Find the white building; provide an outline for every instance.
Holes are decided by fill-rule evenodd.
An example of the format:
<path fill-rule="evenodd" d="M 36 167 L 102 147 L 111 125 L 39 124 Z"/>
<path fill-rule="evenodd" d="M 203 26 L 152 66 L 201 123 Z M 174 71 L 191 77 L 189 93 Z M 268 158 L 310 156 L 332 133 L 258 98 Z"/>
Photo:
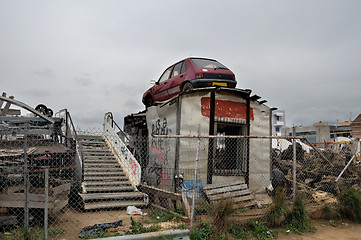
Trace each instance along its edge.
<path fill-rule="evenodd" d="M 272 119 L 271 117 L 272 125 L 272 135 L 275 136 L 281 136 L 281 130 L 284 126 L 285 128 L 285 111 L 283 110 L 275 110 L 273 111 L 272 112 Z"/>

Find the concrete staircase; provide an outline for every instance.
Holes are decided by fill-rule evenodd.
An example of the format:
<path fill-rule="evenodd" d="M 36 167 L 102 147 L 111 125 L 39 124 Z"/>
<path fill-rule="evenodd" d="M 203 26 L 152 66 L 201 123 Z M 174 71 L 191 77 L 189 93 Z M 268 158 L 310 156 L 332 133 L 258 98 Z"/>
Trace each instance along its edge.
<path fill-rule="evenodd" d="M 103 136 L 94 136 L 82 135 L 78 137 L 82 147 L 84 158 L 84 178 L 82 184 L 82 193 L 80 194 L 83 200 L 84 205 L 84 209 L 98 209 L 123 207 L 132 206 L 144 206 L 148 204 L 148 197 L 145 193 L 140 192 L 132 185 L 115 156 L 113 154 L 106 143 Z"/>

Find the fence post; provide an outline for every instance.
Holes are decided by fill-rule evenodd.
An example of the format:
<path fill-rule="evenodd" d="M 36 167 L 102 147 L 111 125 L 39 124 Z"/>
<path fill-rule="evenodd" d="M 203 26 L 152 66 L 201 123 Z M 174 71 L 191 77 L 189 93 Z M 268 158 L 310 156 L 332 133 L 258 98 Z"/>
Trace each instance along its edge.
<path fill-rule="evenodd" d="M 296 197 L 296 167 L 296 140 L 297 139 L 293 138 L 293 201 L 295 201 Z M 293 137 L 295 137 L 295 127 L 293 127 Z"/>
<path fill-rule="evenodd" d="M 47 166 L 45 169 L 45 199 L 44 216 L 44 239 L 47 240 L 48 238 L 48 201 L 49 183 L 49 169 Z"/>
<path fill-rule="evenodd" d="M 193 186 L 192 199 L 191 218 L 190 223 L 190 229 L 193 230 L 194 220 L 194 216 L 195 202 L 197 186 L 197 182 L 198 166 L 199 158 L 200 142 L 200 138 L 198 138 L 197 144 L 196 161 L 195 171 L 195 175 L 194 179 L 195 179 Z"/>
<path fill-rule="evenodd" d="M 29 236 L 28 237 L 29 219 L 29 173 L 28 164 L 27 147 L 28 149 L 27 142 L 27 138 L 28 124 L 26 121 L 24 124 L 24 199 L 24 231 L 24 238 L 27 240 Z"/>

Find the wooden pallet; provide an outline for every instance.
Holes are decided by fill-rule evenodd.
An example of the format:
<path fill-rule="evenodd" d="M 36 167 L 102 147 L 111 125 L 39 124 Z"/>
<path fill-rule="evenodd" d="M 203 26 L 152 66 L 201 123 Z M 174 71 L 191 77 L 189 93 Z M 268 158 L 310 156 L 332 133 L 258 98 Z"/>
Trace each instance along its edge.
<path fill-rule="evenodd" d="M 54 214 L 65 207 L 68 203 L 68 197 L 70 190 L 70 183 L 60 182 L 59 181 L 59 185 L 54 187 L 50 186 L 49 188 L 48 203 L 49 213 Z M 24 186 L 22 185 L 15 186 L 9 187 L 0 193 L 0 207 L 9 208 L 23 208 L 25 205 L 25 201 Z M 29 208 L 45 208 L 45 197 L 44 188 L 37 188 L 31 187 L 29 190 L 28 200 L 28 204 Z"/>
<path fill-rule="evenodd" d="M 208 185 L 203 187 L 203 190 L 206 195 L 208 199 L 211 203 L 216 203 L 224 199 L 232 199 L 236 205 L 236 206 L 241 208 L 250 207 L 256 206 L 256 202 L 254 200 L 254 196 L 250 194 L 250 191 L 245 183 L 241 181 L 236 182 L 228 183 L 221 183 Z"/>

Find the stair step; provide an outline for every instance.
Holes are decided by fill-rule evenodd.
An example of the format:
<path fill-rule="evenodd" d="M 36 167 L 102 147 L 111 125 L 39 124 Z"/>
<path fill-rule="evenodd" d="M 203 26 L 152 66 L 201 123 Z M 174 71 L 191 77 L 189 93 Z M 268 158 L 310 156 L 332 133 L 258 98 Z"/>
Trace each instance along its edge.
<path fill-rule="evenodd" d="M 84 160 L 95 160 L 104 161 L 111 160 L 115 162 L 118 162 L 116 158 L 113 156 L 103 156 L 105 155 L 97 156 L 88 156 L 84 154 Z"/>
<path fill-rule="evenodd" d="M 146 196 L 144 193 L 138 192 L 123 192 L 121 193 L 101 193 L 85 194 L 81 194 L 81 198 L 82 197 L 84 201 L 91 200 L 95 200 L 114 199 L 121 199 L 138 198 L 142 198 L 142 199 Z"/>
<path fill-rule="evenodd" d="M 87 151 L 83 151 L 83 155 L 86 156 L 91 156 L 95 157 L 93 156 L 102 157 L 112 157 L 114 156 L 112 152 L 108 151 L 108 152 L 103 151 L 105 152 Z"/>
<path fill-rule="evenodd" d="M 134 188 L 129 183 L 128 186 L 115 186 L 97 187 L 84 187 L 84 188 L 87 193 L 94 192 L 99 192 L 101 193 L 110 192 L 121 191 L 119 192 L 126 191 L 134 191 Z"/>
<path fill-rule="evenodd" d="M 129 179 L 125 176 L 125 174 L 122 176 L 113 176 L 115 175 L 107 176 L 87 176 L 89 175 L 84 176 L 84 181 L 125 181 Z"/>
<path fill-rule="evenodd" d="M 114 155 L 111 153 L 107 154 L 103 154 L 97 155 L 93 153 L 84 153 L 83 151 L 84 157 L 85 158 L 90 159 L 103 158 L 110 159 L 108 158 L 113 159 L 115 159 Z"/>
<path fill-rule="evenodd" d="M 84 169 L 85 171 L 90 172 L 88 171 L 93 172 L 97 172 L 101 171 L 103 172 L 107 171 L 114 172 L 123 171 L 122 169 L 119 165 L 113 166 L 104 166 L 98 165 L 96 166 L 85 166 Z"/>
<path fill-rule="evenodd" d="M 98 163 L 87 163 L 83 166 L 86 168 L 90 168 L 97 167 L 101 168 L 114 167 L 120 167 L 120 166 L 117 162 L 109 163 L 102 162 Z"/>
<path fill-rule="evenodd" d="M 113 154 L 113 152 L 109 149 L 103 136 L 88 136 L 83 135 L 79 136 L 83 154 L 84 156 L 84 169 L 83 192 L 86 193 L 81 194 L 84 204 L 84 209 L 114 208 L 132 206 L 146 206 L 148 203 L 148 196 L 145 194 L 134 190 L 137 190 L 130 182 L 118 161 Z"/>
<path fill-rule="evenodd" d="M 112 159 L 108 160 L 102 160 L 90 159 L 92 160 L 85 159 L 84 162 L 85 165 L 90 164 L 108 164 L 115 163 L 119 165 L 117 161 Z"/>
<path fill-rule="evenodd" d="M 92 138 L 94 139 L 88 138 L 78 138 L 81 142 L 88 143 L 99 143 L 97 142 L 102 143 L 106 142 L 105 141 L 105 139 L 103 138 Z"/>
<path fill-rule="evenodd" d="M 101 138 L 103 139 L 88 139 L 82 138 L 84 139 L 79 139 L 79 140 L 81 143 L 90 144 L 105 143 L 105 139 Z"/>
<path fill-rule="evenodd" d="M 113 156 L 102 156 L 104 155 L 100 156 L 93 156 L 89 155 L 91 156 L 84 155 L 84 159 L 89 160 L 97 160 L 101 159 L 108 160 L 115 160 L 117 159 Z"/>
<path fill-rule="evenodd" d="M 84 182 L 84 184 L 86 187 L 101 186 L 99 187 L 117 186 L 130 185 L 130 182 L 127 180 L 123 181 L 88 181 Z"/>
<path fill-rule="evenodd" d="M 107 146 L 105 143 L 106 142 L 92 143 L 88 143 L 80 142 L 80 145 L 81 143 L 83 149 L 90 148 L 103 148 Z"/>
<path fill-rule="evenodd" d="M 89 153 L 83 152 L 84 158 L 85 159 L 115 159 L 114 155 L 111 153 L 103 154 L 105 153 L 101 154 Z"/>
<path fill-rule="evenodd" d="M 108 145 L 103 144 L 91 145 L 86 145 L 82 144 L 83 148 L 84 151 L 84 149 L 97 150 L 109 150 L 107 146 Z"/>
<path fill-rule="evenodd" d="M 102 139 L 103 141 L 104 137 L 103 136 L 95 135 L 78 135 L 78 139 L 85 139 L 90 140 L 88 139 L 92 140 L 95 139 L 93 140 L 97 139 L 96 140 Z"/>
<path fill-rule="evenodd" d="M 89 170 L 84 172 L 84 175 L 85 177 L 94 176 L 125 176 L 125 174 L 121 168 L 119 169 L 111 169 L 115 171 L 91 171 Z"/>
<path fill-rule="evenodd" d="M 113 201 L 105 202 L 101 201 L 103 202 L 98 202 L 84 203 L 84 209 L 86 210 L 104 208 L 114 208 L 132 206 L 136 206 L 138 207 L 145 206 L 149 203 L 142 201 Z"/>
<path fill-rule="evenodd" d="M 97 147 L 83 147 L 82 150 L 83 148 L 83 152 L 107 152 L 111 153 L 111 152 L 108 148 L 104 148 L 103 146 L 103 148 Z"/>

